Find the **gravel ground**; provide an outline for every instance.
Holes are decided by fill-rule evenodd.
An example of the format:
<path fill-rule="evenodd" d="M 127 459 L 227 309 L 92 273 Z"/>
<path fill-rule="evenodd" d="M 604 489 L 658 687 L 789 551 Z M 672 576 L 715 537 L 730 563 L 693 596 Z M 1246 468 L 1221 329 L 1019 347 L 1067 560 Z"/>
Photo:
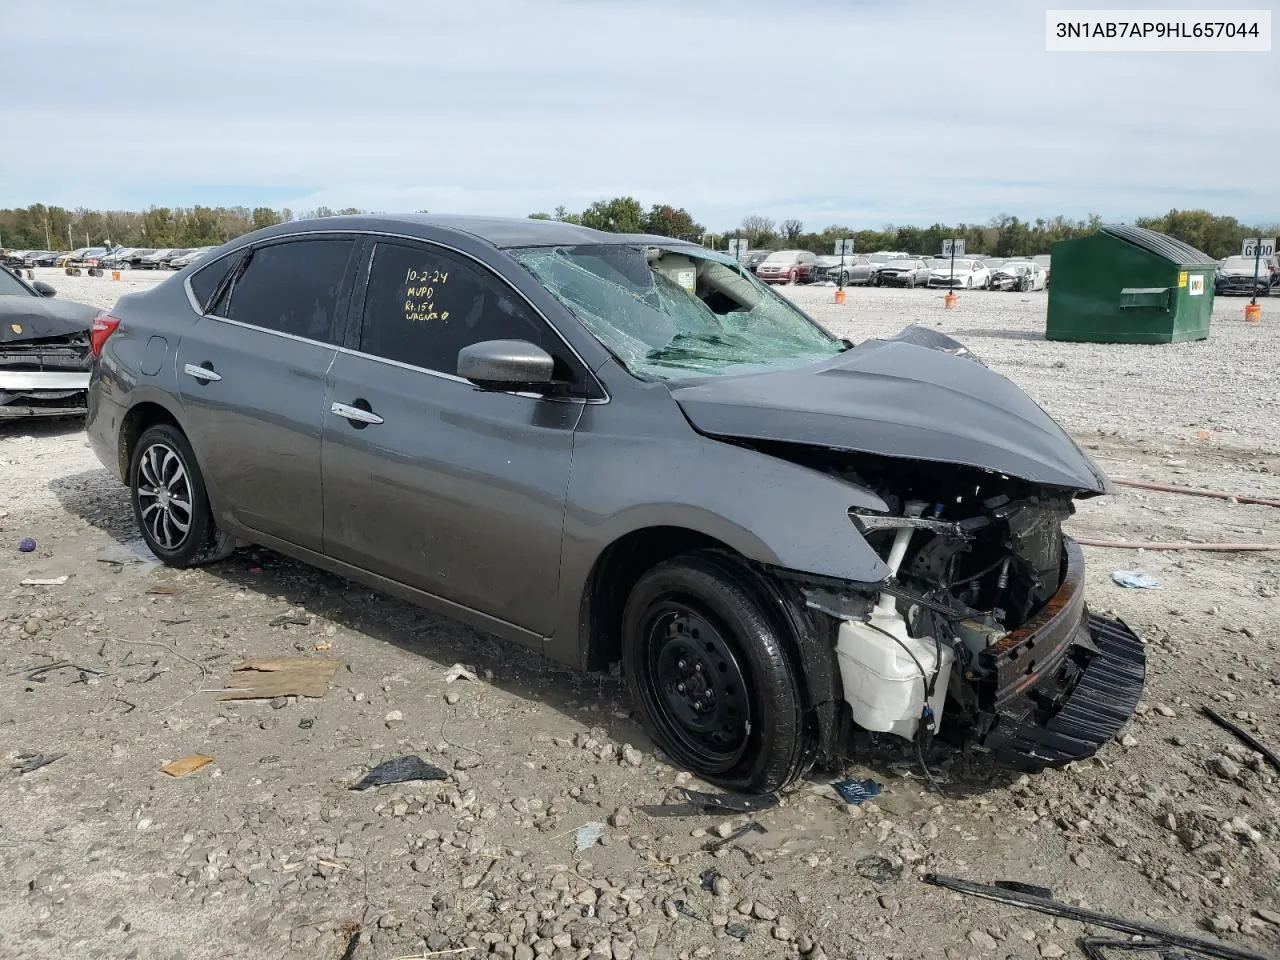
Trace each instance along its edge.
<path fill-rule="evenodd" d="M 616 675 L 576 675 L 472 630 L 268 553 L 249 550 L 216 567 L 182 572 L 160 568 L 139 547 L 124 492 L 95 462 L 76 423 L 0 426 L 0 699 L 0 930 L 0 957 L 340 957 L 359 931 L 354 960 L 384 960 L 435 951 L 517 958 L 743 957 L 980 958 L 1077 956 L 1081 925 L 947 894 L 917 880 L 925 872 L 1046 884 L 1064 900 L 1280 954 L 1280 777 L 1197 712 L 1206 702 L 1280 746 L 1280 554 L 1155 553 L 1086 548 L 1092 606 L 1121 616 L 1149 643 L 1149 693 L 1131 730 L 1093 761 L 1030 778 L 979 780 L 952 769 L 942 798 L 925 791 L 913 767 L 879 759 L 846 772 L 880 779 L 886 792 L 860 807 L 844 807 L 819 775 L 758 818 L 767 829 L 707 854 L 701 847 L 745 820 L 703 815 L 670 803 L 687 777 L 663 763 L 634 720 Z M 829 287 L 785 291 L 840 333 L 861 340 L 917 321 L 954 334 L 1058 416 L 1114 475 L 1280 497 L 1280 430 L 1270 373 L 1280 368 L 1280 298 L 1266 303 L 1260 327 L 1242 324 L 1242 300 L 1219 301 L 1210 342 L 1160 347 L 1055 344 L 1043 341 L 1044 294 L 966 293 L 952 312 L 931 291 L 854 290 L 836 307 Z M 1076 535 L 1154 540 L 1280 540 L 1275 509 L 1123 488 L 1117 496 L 1083 503 L 1071 526 Z M 324 697 L 221 703 L 216 696 L 241 658 L 292 655 L 333 657 L 342 665 Z M 411 752 L 448 771 L 448 780 L 353 791 L 346 788 L 374 763 Z M 61 295 L 101 305 L 154 279 L 138 272 L 119 282 L 45 272 Z M 1138 567 L 1160 578 L 1163 590 L 1121 590 L 1108 574 Z M 178 780 L 158 772 L 165 762 L 200 751 L 215 762 Z M 25 776 L 8 766 L 21 752 L 66 755 Z M 574 832 L 588 822 L 605 825 L 600 841 L 578 852 Z M 885 857 L 894 868 L 886 879 L 869 879 L 863 857 Z M 475 668 L 476 680 L 444 680 L 455 662 Z M 22 579 L 65 577 L 61 586 L 21 586 Z M 31 679 L 33 668 L 66 661 L 74 665 Z M 40 543 L 29 555 L 14 548 L 27 535 Z"/>

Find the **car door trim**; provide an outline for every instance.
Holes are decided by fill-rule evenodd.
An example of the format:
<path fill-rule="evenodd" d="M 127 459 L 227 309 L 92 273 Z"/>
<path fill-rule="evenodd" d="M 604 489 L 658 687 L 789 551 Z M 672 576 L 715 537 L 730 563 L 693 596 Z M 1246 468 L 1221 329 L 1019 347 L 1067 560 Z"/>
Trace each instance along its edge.
<path fill-rule="evenodd" d="M 225 258 L 254 248 L 292 239 L 322 236 L 373 237 L 409 241 L 414 243 L 434 245 L 472 261 L 514 291 L 564 344 L 603 396 L 587 398 L 554 398 L 593 404 L 607 403 L 612 399 L 608 389 L 573 345 L 536 304 L 489 264 L 472 254 L 447 243 L 399 233 L 367 230 L 302 231 L 274 236 L 242 245 L 200 266 L 202 270 Z M 183 279 L 183 289 L 193 310 L 197 315 L 211 319 L 269 333 L 305 343 L 314 343 L 341 351 L 349 350 L 339 345 L 310 339 L 204 312 L 191 290 L 190 280 L 197 270 Z M 357 355 L 428 373 L 435 376 L 466 382 L 463 378 L 354 351 L 347 351 Z M 355 295 L 355 281 L 361 276 L 358 264 L 350 292 L 352 300 Z"/>

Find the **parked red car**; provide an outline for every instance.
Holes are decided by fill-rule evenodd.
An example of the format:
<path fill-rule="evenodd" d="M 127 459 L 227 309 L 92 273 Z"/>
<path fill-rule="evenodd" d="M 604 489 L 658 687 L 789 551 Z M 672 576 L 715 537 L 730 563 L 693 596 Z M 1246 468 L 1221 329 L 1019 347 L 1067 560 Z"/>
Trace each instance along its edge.
<path fill-rule="evenodd" d="M 756 267 L 756 275 L 760 280 L 770 283 L 811 283 L 816 279 L 817 261 L 816 255 L 808 251 L 792 250 L 783 250 L 772 253 Z"/>

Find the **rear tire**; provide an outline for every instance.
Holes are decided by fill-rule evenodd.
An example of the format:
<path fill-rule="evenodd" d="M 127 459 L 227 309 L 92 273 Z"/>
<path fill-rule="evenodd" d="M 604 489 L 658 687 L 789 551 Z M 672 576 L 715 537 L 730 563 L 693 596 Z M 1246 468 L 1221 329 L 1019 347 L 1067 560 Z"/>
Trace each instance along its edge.
<path fill-rule="evenodd" d="M 800 682 L 785 649 L 790 639 L 766 612 L 751 576 L 721 554 L 703 550 L 660 563 L 641 577 L 624 606 L 622 662 L 633 700 L 652 739 L 674 761 L 709 782 L 729 790 L 756 793 L 776 791 L 804 774 L 814 753 L 811 735 L 806 732 Z"/>
<path fill-rule="evenodd" d="M 217 527 L 212 515 L 204 482 L 189 442 L 180 430 L 170 424 L 158 424 L 147 429 L 136 441 L 128 476 L 135 520 L 146 544 L 166 566 L 189 567 L 218 561 L 230 555 L 235 547 L 235 540 Z"/>
<path fill-rule="evenodd" d="M 798 282 L 798 272 L 794 269 L 788 274 L 788 283 L 793 285 Z"/>

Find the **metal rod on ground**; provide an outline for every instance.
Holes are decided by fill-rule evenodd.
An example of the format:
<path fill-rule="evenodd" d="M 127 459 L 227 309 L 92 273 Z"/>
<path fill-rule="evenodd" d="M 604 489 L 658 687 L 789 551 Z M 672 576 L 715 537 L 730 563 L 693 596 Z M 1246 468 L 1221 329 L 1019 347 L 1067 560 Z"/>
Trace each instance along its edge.
<path fill-rule="evenodd" d="M 1247 731 L 1222 716 L 1209 706 L 1205 705 L 1200 710 L 1215 723 L 1232 733 L 1242 741 L 1263 755 L 1276 769 L 1280 771 L 1280 755 L 1260 741 Z"/>
<path fill-rule="evenodd" d="M 1227 944 L 1188 936 L 1160 927 L 1062 903 L 1055 900 L 1033 896 L 988 885 L 930 873 L 923 878 L 926 883 L 977 897 L 1033 910 L 1039 912 L 1130 934 L 1157 939 L 1168 945 L 1194 951 L 1219 960 L 1269 960 L 1263 955 Z"/>
<path fill-rule="evenodd" d="M 1136 488 L 1206 497 L 1225 500 L 1233 500 L 1239 503 L 1253 504 L 1280 508 L 1280 500 L 1275 500 L 1245 495 L 1232 494 L 1224 492 L 1172 485 L 1146 481 L 1117 478 L 1110 478 L 1114 484 Z"/>
<path fill-rule="evenodd" d="M 1112 541 L 1086 538 L 1074 538 L 1080 545 L 1120 549 L 1140 549 L 1164 551 L 1187 550 L 1225 552 L 1280 551 L 1280 544 L 1222 543 L 1170 542 Z"/>

